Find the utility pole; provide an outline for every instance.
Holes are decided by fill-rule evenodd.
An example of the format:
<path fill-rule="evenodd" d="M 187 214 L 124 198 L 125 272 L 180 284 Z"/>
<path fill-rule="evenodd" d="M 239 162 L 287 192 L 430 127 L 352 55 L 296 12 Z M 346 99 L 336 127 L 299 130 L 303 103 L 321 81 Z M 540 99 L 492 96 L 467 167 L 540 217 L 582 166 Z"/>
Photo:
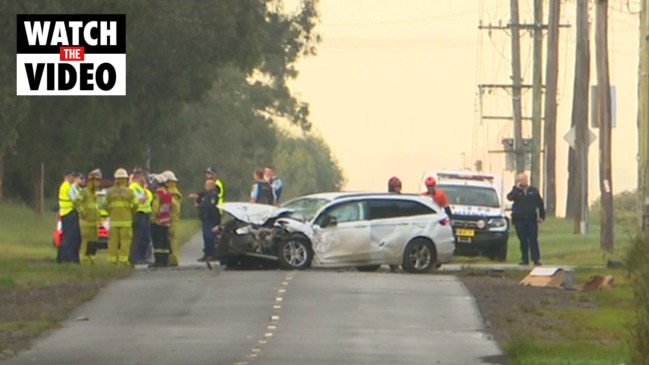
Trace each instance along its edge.
<path fill-rule="evenodd" d="M 638 189 L 640 197 L 641 215 L 641 230 L 645 245 L 649 243 L 649 0 L 642 0 L 642 4 L 640 20 L 640 37 L 639 41 L 640 61 L 638 76 L 639 80 L 638 87 L 638 129 L 639 147 L 638 176 L 639 183 Z"/>
<path fill-rule="evenodd" d="M 574 226 L 574 233 L 586 233 L 588 220 L 587 198 L 588 164 L 588 152 L 589 140 L 588 119 L 590 64 L 589 30 L 588 7 L 588 0 L 577 0 L 577 4 L 575 72 L 573 88 L 572 123 L 575 132 L 573 168 L 570 172 L 569 187 L 569 197 L 573 195 L 574 208 L 573 212 Z"/>
<path fill-rule="evenodd" d="M 549 0 L 547 52 L 545 89 L 544 134 L 543 138 L 544 146 L 544 198 L 546 205 L 546 215 L 552 217 L 556 216 L 556 131 L 557 107 L 558 67 L 559 39 L 559 27 L 561 0 Z"/>
<path fill-rule="evenodd" d="M 514 146 L 516 175 L 525 172 L 525 155 L 523 150 L 522 127 L 522 115 L 521 96 L 522 98 L 521 86 L 522 82 L 521 77 L 520 46 L 519 13 L 518 0 L 510 0 L 510 14 L 511 18 L 510 23 L 511 32 L 512 74 L 512 84 L 513 82 L 512 92 L 514 135 Z"/>
<path fill-rule="evenodd" d="M 530 180 L 532 186 L 540 187 L 541 178 L 540 169 L 540 164 L 542 129 L 542 102 L 543 98 L 542 89 L 542 63 L 543 57 L 542 53 L 543 39 L 543 0 L 534 0 L 534 20 L 533 41 L 533 71 L 532 110 L 532 144 Z"/>
<path fill-rule="evenodd" d="M 611 137 L 612 123 L 609 67 L 608 52 L 608 0 L 597 0 L 596 9 L 596 28 L 595 32 L 596 50 L 597 83 L 596 94 L 597 99 L 596 106 L 596 120 L 599 131 L 599 163 L 601 206 L 600 244 L 602 250 L 612 252 L 614 244 L 614 218 L 612 184 Z"/>

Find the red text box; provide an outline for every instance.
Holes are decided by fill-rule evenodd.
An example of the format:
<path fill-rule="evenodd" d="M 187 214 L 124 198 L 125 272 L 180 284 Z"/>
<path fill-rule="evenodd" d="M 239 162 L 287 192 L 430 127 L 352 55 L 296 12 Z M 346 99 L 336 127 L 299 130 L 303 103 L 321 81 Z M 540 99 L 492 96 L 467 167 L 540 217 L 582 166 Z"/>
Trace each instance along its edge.
<path fill-rule="evenodd" d="M 84 47 L 60 47 L 60 61 L 84 61 Z"/>

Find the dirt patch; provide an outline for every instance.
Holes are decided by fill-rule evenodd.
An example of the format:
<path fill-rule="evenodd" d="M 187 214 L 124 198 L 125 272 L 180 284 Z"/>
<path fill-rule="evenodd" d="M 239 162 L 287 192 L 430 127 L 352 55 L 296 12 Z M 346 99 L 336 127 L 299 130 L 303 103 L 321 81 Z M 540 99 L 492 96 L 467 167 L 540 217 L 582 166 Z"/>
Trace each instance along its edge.
<path fill-rule="evenodd" d="M 533 337 L 540 340 L 545 339 L 555 341 L 559 341 L 563 339 L 562 329 L 566 324 L 563 320 L 551 314 L 554 309 L 570 309 L 595 310 L 597 305 L 583 292 L 558 289 L 525 286 L 519 285 L 520 278 L 507 276 L 506 274 L 486 274 L 482 275 L 458 274 L 459 277 L 476 299 L 484 320 L 486 328 L 500 344 L 525 337 Z"/>
<path fill-rule="evenodd" d="M 89 300 L 106 283 L 98 282 L 76 282 L 40 287 L 0 289 L 0 359 L 14 355 L 18 351 L 28 346 L 29 342 L 43 331 L 57 326 L 59 322 L 66 318 L 68 314 L 83 302 Z"/>

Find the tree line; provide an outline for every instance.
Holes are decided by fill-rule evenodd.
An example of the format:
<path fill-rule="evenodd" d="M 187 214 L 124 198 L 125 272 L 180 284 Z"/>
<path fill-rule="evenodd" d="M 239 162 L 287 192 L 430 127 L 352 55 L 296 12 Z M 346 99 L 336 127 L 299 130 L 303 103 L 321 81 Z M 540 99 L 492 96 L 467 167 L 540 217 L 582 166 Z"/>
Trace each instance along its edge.
<path fill-rule="evenodd" d="M 64 170 L 73 169 L 85 172 L 97 167 L 110 177 L 116 168 L 148 164 L 153 172 L 173 169 L 185 191 L 200 189 L 203 169 L 208 166 L 216 167 L 225 184 L 228 201 L 246 198 L 252 182 L 252 169 L 273 163 L 286 185 L 285 196 L 292 196 L 318 191 L 340 189 L 344 183 L 343 173 L 324 140 L 312 132 L 309 105 L 293 95 L 286 82 L 297 76 L 296 62 L 301 58 L 314 55 L 319 38 L 315 30 L 318 19 L 317 0 L 302 0 L 298 10 L 291 12 L 285 11 L 281 0 L 219 0 L 215 2 L 159 0 L 48 0 L 34 1 L 0 0 L 0 43 L 4 45 L 0 58 L 0 202 L 3 196 L 33 202 L 40 197 L 40 187 L 43 179 L 46 196 L 53 197 Z M 127 97 L 19 97 L 15 95 L 16 39 L 16 14 L 37 14 L 126 13 Z M 287 123 L 299 132 L 291 134 L 278 126 Z"/>

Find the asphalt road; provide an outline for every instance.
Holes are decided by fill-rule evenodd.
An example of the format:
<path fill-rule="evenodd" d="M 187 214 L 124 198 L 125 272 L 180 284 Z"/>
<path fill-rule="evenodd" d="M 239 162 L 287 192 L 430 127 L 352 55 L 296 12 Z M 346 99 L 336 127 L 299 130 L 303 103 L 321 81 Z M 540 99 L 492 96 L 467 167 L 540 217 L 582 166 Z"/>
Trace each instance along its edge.
<path fill-rule="evenodd" d="M 295 272 L 277 271 L 211 271 L 194 262 L 200 253 L 200 239 L 196 237 L 183 248 L 181 268 L 137 272 L 129 278 L 109 285 L 94 299 L 76 310 L 60 329 L 38 340 L 33 348 L 2 364 L 12 365 L 33 364 L 216 364 L 239 365 L 266 364 L 273 365 L 312 364 L 498 364 L 497 358 L 501 350 L 482 331 L 483 327 L 473 299 L 457 278 L 453 276 L 323 271 L 317 270 Z"/>

